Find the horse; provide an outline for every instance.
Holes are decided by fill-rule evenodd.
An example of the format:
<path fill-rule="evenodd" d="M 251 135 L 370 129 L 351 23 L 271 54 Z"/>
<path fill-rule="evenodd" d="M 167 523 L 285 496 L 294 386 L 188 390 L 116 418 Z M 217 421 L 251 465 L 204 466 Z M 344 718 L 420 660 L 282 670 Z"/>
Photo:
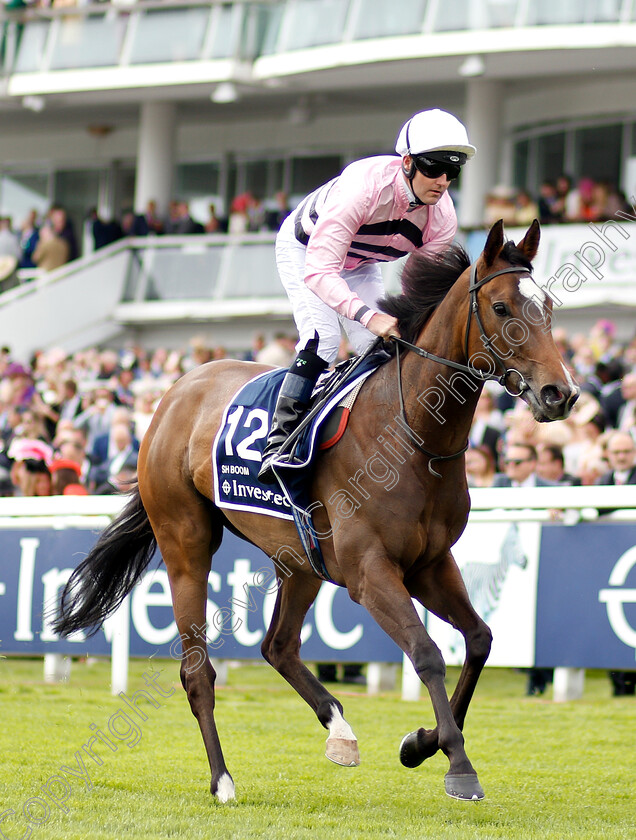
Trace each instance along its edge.
<path fill-rule="evenodd" d="M 474 264 L 459 245 L 433 259 L 410 255 L 402 272 L 402 293 L 384 298 L 381 308 L 398 319 L 401 338 L 394 340 L 394 354 L 363 384 L 340 442 L 318 454 L 308 485 L 327 576 L 361 604 L 410 660 L 430 696 L 437 725 L 431 729 L 420 728 L 404 736 L 398 753 L 403 765 L 414 768 L 441 749 L 450 763 L 444 781 L 446 794 L 460 800 L 480 800 L 485 794 L 466 752 L 462 730 L 470 701 L 491 647 L 491 631 L 472 606 L 451 549 L 466 526 L 470 504 L 463 457 L 477 400 L 486 379 L 495 379 L 528 404 L 536 420 L 546 422 L 567 417 L 579 393 L 550 335 L 551 300 L 530 276 L 540 237 L 539 222 L 532 223 L 520 243 L 505 242 L 502 220 L 491 228 L 483 251 Z M 307 562 L 293 521 L 216 506 L 210 454 L 225 407 L 242 385 L 269 368 L 250 362 L 222 360 L 201 365 L 179 379 L 163 397 L 138 452 L 138 483 L 120 515 L 102 532 L 95 546 L 72 575 L 61 596 L 54 628 L 64 636 L 80 629 L 95 630 L 122 601 L 146 569 L 158 545 L 167 570 L 182 651 L 180 678 L 201 733 L 210 767 L 210 793 L 221 803 L 235 798 L 235 785 L 224 758 L 214 718 L 215 672 L 200 639 L 205 632 L 208 575 L 225 528 L 259 547 L 272 559 L 286 546 L 287 569 L 276 566 L 278 592 L 272 618 L 261 647 L 262 655 L 305 700 L 328 733 L 326 757 L 346 767 L 360 764 L 357 740 L 340 704 L 300 659 L 300 630 L 323 581 Z M 462 632 L 467 650 L 458 682 L 450 700 L 444 685 L 445 663 L 415 610 L 412 598 Z M 382 460 L 392 468 L 391 479 L 378 483 Z"/>

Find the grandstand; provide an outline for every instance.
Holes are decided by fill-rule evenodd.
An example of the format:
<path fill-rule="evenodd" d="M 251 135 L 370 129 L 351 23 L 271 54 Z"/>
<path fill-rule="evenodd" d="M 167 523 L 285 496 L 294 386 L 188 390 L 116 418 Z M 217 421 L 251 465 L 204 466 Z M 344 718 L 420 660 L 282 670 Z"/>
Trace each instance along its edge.
<path fill-rule="evenodd" d="M 79 235 L 91 207 L 104 219 L 119 217 L 127 205 L 143 214 L 151 200 L 165 216 L 172 198 L 188 202 L 192 216 L 205 224 L 211 202 L 226 217 L 233 197 L 250 191 L 272 210 L 277 192 L 288 194 L 290 205 L 358 156 L 391 152 L 397 129 L 413 111 L 439 106 L 459 115 L 480 153 L 454 190 L 465 241 L 478 245 L 487 195 L 496 184 L 526 189 L 536 196 L 542 182 L 568 172 L 575 181 L 584 176 L 622 188 L 628 199 L 636 190 L 636 50 L 636 5 L 630 0 L 406 0 L 398 5 L 387 0 L 272 0 L 232 2 L 118 0 L 73 6 L 9 3 L 0 14 L 0 212 L 18 226 L 31 208 L 43 213 L 55 202 L 65 206 Z M 83 237 L 81 258 L 34 282 L 26 280 L 0 296 L 0 334 L 19 356 L 56 342 L 73 351 L 88 343 L 182 346 L 192 332 L 207 332 L 230 349 L 247 348 L 254 330 L 291 327 L 287 302 L 276 284 L 271 232 L 237 237 L 221 235 L 124 239 L 92 254 L 90 236 Z M 603 270 L 564 298 L 556 319 L 571 329 L 585 329 L 599 317 L 612 317 L 624 339 L 633 333 L 633 278 L 636 262 L 631 223 L 604 254 Z M 547 230 L 540 266 L 546 278 L 591 238 L 587 225 Z"/>

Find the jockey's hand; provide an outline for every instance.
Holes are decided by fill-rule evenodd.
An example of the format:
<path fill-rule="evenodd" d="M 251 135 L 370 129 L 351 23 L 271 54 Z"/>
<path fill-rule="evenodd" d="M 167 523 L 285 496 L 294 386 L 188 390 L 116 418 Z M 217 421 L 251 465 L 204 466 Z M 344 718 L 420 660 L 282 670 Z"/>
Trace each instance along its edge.
<path fill-rule="evenodd" d="M 400 336 L 397 319 L 385 313 L 375 313 L 367 324 L 367 329 L 371 331 L 374 335 L 387 339 L 393 336 Z"/>

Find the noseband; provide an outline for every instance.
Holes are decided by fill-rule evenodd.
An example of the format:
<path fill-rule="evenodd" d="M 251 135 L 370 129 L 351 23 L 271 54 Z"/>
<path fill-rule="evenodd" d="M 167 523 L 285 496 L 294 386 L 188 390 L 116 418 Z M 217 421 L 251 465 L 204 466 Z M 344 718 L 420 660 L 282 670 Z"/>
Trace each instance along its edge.
<path fill-rule="evenodd" d="M 522 374 L 514 368 L 507 368 L 504 361 L 494 349 L 494 337 L 490 338 L 486 335 L 480 314 L 477 293 L 481 287 L 496 277 L 508 273 L 530 273 L 529 269 L 522 267 L 509 267 L 492 273 L 477 281 L 477 270 L 475 262 L 471 267 L 469 285 L 469 305 L 464 344 L 464 354 L 469 361 L 468 349 L 471 321 L 473 313 L 480 332 L 480 337 L 486 349 L 502 372 L 501 375 L 481 372 L 472 367 L 435 355 L 412 344 L 397 336 L 391 338 L 395 342 L 398 377 L 398 391 L 401 413 L 405 431 L 418 450 L 429 457 L 428 469 L 431 474 L 437 477 L 443 477 L 432 466 L 435 461 L 451 460 L 460 457 L 468 448 L 469 442 L 459 451 L 451 455 L 437 455 L 428 451 L 421 445 L 419 436 L 409 426 L 405 413 L 400 362 L 400 346 L 405 347 L 421 357 L 450 367 L 482 381 L 497 381 L 511 397 L 519 397 L 530 388 Z M 507 384 L 507 378 L 512 372 L 518 376 L 518 392 L 511 391 Z"/>

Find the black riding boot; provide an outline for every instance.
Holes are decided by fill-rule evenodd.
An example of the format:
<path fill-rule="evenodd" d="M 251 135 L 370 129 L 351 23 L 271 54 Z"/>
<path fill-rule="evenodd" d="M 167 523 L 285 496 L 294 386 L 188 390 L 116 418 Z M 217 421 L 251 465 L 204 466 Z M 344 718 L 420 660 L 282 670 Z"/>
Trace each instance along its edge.
<path fill-rule="evenodd" d="M 276 479 L 271 467 L 273 462 L 277 459 L 279 451 L 289 436 L 302 420 L 318 377 L 328 364 L 315 353 L 319 342 L 316 335 L 298 355 L 292 364 L 283 381 L 279 394 L 271 427 L 263 454 L 262 464 L 258 475 L 259 481 L 265 484 L 276 484 Z"/>

